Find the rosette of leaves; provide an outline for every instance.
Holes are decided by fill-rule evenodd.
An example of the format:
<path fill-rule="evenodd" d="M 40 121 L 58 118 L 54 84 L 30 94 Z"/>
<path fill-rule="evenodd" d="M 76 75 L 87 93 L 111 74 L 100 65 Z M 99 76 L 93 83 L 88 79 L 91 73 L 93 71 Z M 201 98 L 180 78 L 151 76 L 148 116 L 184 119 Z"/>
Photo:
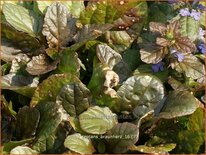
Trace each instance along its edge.
<path fill-rule="evenodd" d="M 180 73 L 184 73 L 186 77 L 188 77 L 194 79 L 202 79 L 205 73 L 204 70 L 204 66 L 198 58 L 197 59 L 195 55 L 192 54 L 196 52 L 196 47 L 194 43 L 187 37 L 182 35 L 180 32 L 180 22 L 177 20 L 175 20 L 166 25 L 167 24 L 152 22 L 150 24 L 150 30 L 155 38 L 155 42 L 149 42 L 141 44 L 142 48 L 140 51 L 142 61 L 149 64 L 156 64 L 165 59 L 166 57 L 166 64 L 170 66 L 178 72 Z M 171 50 L 178 52 L 183 56 L 183 60 L 179 61 L 178 59 L 174 58 L 173 53 L 171 53 Z"/>
<path fill-rule="evenodd" d="M 149 25 L 150 31 L 153 33 L 155 33 L 156 41 L 155 43 L 147 43 L 142 45 L 143 47 L 140 51 L 141 56 L 141 60 L 146 63 L 150 63 L 155 64 L 163 60 L 166 55 L 169 54 L 169 49 L 174 49 L 183 53 L 194 53 L 196 49 L 196 47 L 194 43 L 188 38 L 187 37 L 183 37 L 179 31 L 180 28 L 179 21 L 175 21 L 165 25 L 167 24 L 152 22 Z"/>

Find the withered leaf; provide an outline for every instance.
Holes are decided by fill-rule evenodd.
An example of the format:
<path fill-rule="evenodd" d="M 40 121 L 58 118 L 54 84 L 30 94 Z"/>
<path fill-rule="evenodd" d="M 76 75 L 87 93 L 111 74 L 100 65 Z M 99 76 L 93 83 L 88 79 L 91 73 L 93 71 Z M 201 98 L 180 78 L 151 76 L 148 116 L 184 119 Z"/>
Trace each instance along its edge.
<path fill-rule="evenodd" d="M 116 96 L 116 91 L 113 89 L 112 88 L 116 86 L 117 86 L 117 85 L 119 82 L 119 77 L 115 72 L 111 70 L 107 70 L 104 74 L 105 74 L 105 80 L 103 85 L 104 87 L 104 93 L 111 96 L 112 97 Z"/>

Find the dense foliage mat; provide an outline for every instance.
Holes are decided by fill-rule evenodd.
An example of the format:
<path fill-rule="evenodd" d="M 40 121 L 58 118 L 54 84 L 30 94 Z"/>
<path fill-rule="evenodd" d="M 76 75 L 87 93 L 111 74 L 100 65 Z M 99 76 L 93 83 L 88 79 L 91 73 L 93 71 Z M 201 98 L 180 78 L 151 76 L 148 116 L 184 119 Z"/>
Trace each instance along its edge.
<path fill-rule="evenodd" d="M 205 3 L 197 0 L 184 2 L 173 0 L 166 2 L 159 2 L 131 0 L 113 0 L 83 1 L 1 1 L 1 86 L 2 90 L 1 97 L 2 147 L 0 151 L 4 154 L 61 154 L 78 153 L 82 154 L 115 153 L 176 153 L 180 154 L 187 153 L 204 153 L 204 108 L 205 100 L 204 96 L 205 72 L 204 62 L 205 58 Z"/>

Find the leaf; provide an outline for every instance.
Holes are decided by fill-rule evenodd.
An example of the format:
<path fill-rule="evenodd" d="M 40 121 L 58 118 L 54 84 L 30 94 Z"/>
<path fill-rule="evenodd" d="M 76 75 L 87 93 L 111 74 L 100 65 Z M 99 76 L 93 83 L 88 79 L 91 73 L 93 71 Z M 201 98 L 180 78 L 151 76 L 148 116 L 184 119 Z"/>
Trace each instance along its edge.
<path fill-rule="evenodd" d="M 164 87 L 161 81 L 157 78 L 156 77 L 149 74 L 138 74 L 136 75 L 131 77 L 126 80 L 123 84 L 118 90 L 117 93 L 120 98 L 121 96 L 120 106 L 121 104 L 121 110 L 126 111 L 124 110 L 131 111 L 136 107 L 139 107 L 139 109 L 144 108 L 150 110 L 154 109 L 163 98 L 165 94 Z"/>
<path fill-rule="evenodd" d="M 94 3 L 90 2 L 87 6 L 85 10 L 81 12 L 79 19 L 82 24 L 100 24 L 111 23 L 115 17 L 116 19 L 118 18 L 114 16 L 117 12 L 117 10 L 114 10 L 116 9 L 112 7 L 112 5 L 106 2 L 107 3 L 104 3 L 100 1 L 99 3 Z"/>
<path fill-rule="evenodd" d="M 40 114 L 38 110 L 34 108 L 29 108 L 28 106 L 24 106 L 24 107 L 20 109 L 17 115 L 17 120 L 16 131 L 16 135 L 17 139 L 24 139 L 29 138 L 35 134 L 36 130 L 37 127 L 39 122 L 40 116 Z"/>
<path fill-rule="evenodd" d="M 12 74 L 8 74 L 4 76 L 2 76 L 1 85 L 2 89 L 6 89 L 15 91 L 16 92 L 25 96 L 32 97 L 33 94 L 38 84 L 39 83 L 38 78 L 34 78 L 30 76 L 17 75 L 14 73 L 10 73 Z"/>
<path fill-rule="evenodd" d="M 189 116 L 188 124 L 187 126 L 188 130 L 195 131 L 199 130 L 203 131 L 204 129 L 204 120 L 203 122 L 204 118 L 204 109 L 202 108 L 197 108 L 197 109 L 193 114 Z"/>
<path fill-rule="evenodd" d="M 39 124 L 36 135 L 38 139 L 44 139 L 48 137 L 49 137 L 50 133 L 53 133 L 56 129 L 62 120 L 62 114 L 60 110 L 59 112 L 60 106 L 54 102 L 40 102 L 37 106 L 38 111 L 39 109 L 40 115 L 40 119 Z"/>
<path fill-rule="evenodd" d="M 57 59 L 59 55 L 57 54 L 59 54 L 57 50 L 54 48 L 48 48 L 46 49 L 45 50 L 46 54 L 53 60 L 57 60 Z"/>
<path fill-rule="evenodd" d="M 15 147 L 15 148 L 11 150 L 10 154 L 37 154 L 39 153 L 35 150 L 32 150 L 32 149 L 26 146 L 19 146 Z"/>
<path fill-rule="evenodd" d="M 149 153 L 154 154 L 152 153 L 160 154 L 164 154 L 169 152 L 175 148 L 176 146 L 177 145 L 172 143 L 170 144 L 164 144 L 156 146 L 150 146 L 142 145 L 134 146 L 129 149 L 132 151 L 138 151 L 144 153 Z"/>
<path fill-rule="evenodd" d="M 201 145 L 204 145 L 204 131 L 200 132 L 201 131 L 181 131 L 183 132 L 179 132 L 178 137 L 180 146 L 177 148 L 177 152 L 181 151 L 182 152 L 190 154 L 191 153 L 198 153 L 199 150 Z M 181 146 L 181 144 L 184 144 L 184 146 Z"/>
<path fill-rule="evenodd" d="M 67 6 L 69 9 L 71 13 L 74 17 L 79 18 L 81 12 L 85 9 L 84 2 L 83 0 L 78 0 L 80 1 L 69 1 L 67 2 Z"/>
<path fill-rule="evenodd" d="M 27 64 L 26 71 L 32 75 L 39 75 L 44 74 L 56 69 L 57 67 L 57 65 L 58 61 L 56 61 L 52 62 L 48 57 L 45 56 L 47 55 L 41 54 L 40 55 L 32 57 L 32 60 Z"/>
<path fill-rule="evenodd" d="M 144 64 L 139 66 L 136 68 L 136 69 L 133 73 L 133 75 L 136 75 L 142 73 L 147 73 L 152 74 L 158 78 L 163 82 L 166 82 L 168 79 L 169 71 L 168 69 L 164 69 L 164 71 L 154 73 L 152 70 L 152 65 L 150 64 Z"/>
<path fill-rule="evenodd" d="M 34 37 L 33 37 L 26 33 L 19 31 L 16 30 L 7 23 L 1 23 L 1 29 L 2 39 L 2 45 L 4 46 L 8 46 L 15 47 L 21 50 L 23 51 L 21 52 L 29 52 L 34 51 L 39 48 L 41 46 L 39 41 Z"/>
<path fill-rule="evenodd" d="M 67 112 L 70 116 L 75 117 L 76 115 L 76 117 L 88 108 L 91 102 L 91 94 L 90 92 L 83 83 L 72 83 L 64 86 L 59 93 L 57 97 L 57 103 L 63 106 L 63 107 Z"/>
<path fill-rule="evenodd" d="M 198 38 L 199 28 L 199 22 L 193 19 L 192 17 L 187 16 L 185 17 L 181 17 L 180 20 L 180 31 L 182 35 L 189 38 L 190 39 L 192 40 L 190 41 L 194 41 Z"/>
<path fill-rule="evenodd" d="M 168 77 L 168 82 L 174 90 L 187 90 L 190 89 L 179 81 L 175 79 L 172 77 Z"/>
<path fill-rule="evenodd" d="M 169 119 L 178 117 L 192 114 L 197 108 L 197 102 L 195 98 L 190 92 L 186 91 L 172 91 L 167 97 L 167 98 L 164 103 L 164 105 L 159 114 L 158 117 L 161 118 Z"/>
<path fill-rule="evenodd" d="M 133 38 L 125 31 L 109 31 L 105 33 L 105 40 L 110 44 L 115 46 L 115 50 L 119 51 L 120 52 L 121 52 L 129 48 L 130 48 L 131 45 L 134 40 L 134 38 Z"/>
<path fill-rule="evenodd" d="M 49 135 L 50 136 L 45 139 L 39 139 L 32 145 L 32 149 L 39 151 L 37 152 L 42 152 L 49 153 L 49 151 L 53 149 L 56 136 L 55 137 L 55 133 L 53 133 Z"/>
<path fill-rule="evenodd" d="M 22 53 L 22 51 L 16 47 L 14 46 L 13 45 L 13 44 L 3 39 L 1 43 L 1 51 L 2 49 L 1 55 L 1 59 L 6 62 L 13 61 L 11 60 L 15 59 L 15 56 L 20 53 Z"/>
<path fill-rule="evenodd" d="M 204 111 L 202 108 L 198 108 L 195 112 L 190 115 L 180 117 L 172 119 L 162 119 L 157 128 L 153 133 L 153 134 L 157 135 L 166 141 L 176 143 L 176 148 L 169 153 L 180 153 L 178 152 L 187 153 L 197 153 L 202 145 L 204 145 L 204 125 L 203 121 L 204 115 Z"/>
<path fill-rule="evenodd" d="M 125 60 L 121 60 L 120 62 L 115 65 L 113 69 L 116 74 L 117 72 L 117 74 L 119 77 L 119 83 L 122 84 L 126 79 L 132 75 L 132 72 L 128 65 L 123 61 Z"/>
<path fill-rule="evenodd" d="M 33 14 L 23 7 L 22 6 L 9 3 L 4 3 L 3 6 L 3 12 L 8 23 L 12 25 L 13 27 L 19 31 L 22 31 L 27 33 L 31 35 L 31 36 L 35 36 L 38 31 L 38 26 L 39 22 L 37 16 L 36 18 L 34 12 Z"/>
<path fill-rule="evenodd" d="M 165 14 L 159 9 L 157 5 L 154 4 L 156 3 L 152 4 L 149 8 L 149 17 L 148 15 L 149 21 L 164 23 L 167 21 Z"/>
<path fill-rule="evenodd" d="M 18 146 L 24 145 L 29 143 L 32 142 L 33 139 L 29 138 L 31 139 L 26 139 L 19 141 L 9 141 L 8 143 L 4 143 L 3 146 L 3 153 L 5 154 L 9 154 L 12 149 Z"/>
<path fill-rule="evenodd" d="M 11 68 L 11 64 L 7 63 L 6 63 L 2 65 L 1 66 L 1 76 L 3 76 L 9 74 L 9 72 Z"/>
<path fill-rule="evenodd" d="M 116 124 L 110 131 L 109 130 L 105 136 L 105 140 L 106 140 L 109 151 L 113 153 L 124 153 L 128 150 L 130 146 L 134 145 L 137 141 L 139 137 L 139 130 L 137 126 L 131 123 L 125 122 L 124 123 L 120 123 Z M 113 137 L 115 138 L 112 138 Z"/>
<path fill-rule="evenodd" d="M 45 80 L 39 85 L 38 85 L 37 89 L 36 89 L 31 101 L 30 106 L 33 107 L 39 103 L 41 101 L 55 101 L 56 99 L 56 97 L 61 89 L 64 85 L 69 83 L 72 82 L 79 82 L 78 78 L 70 74 L 56 74 L 52 75 Z"/>
<path fill-rule="evenodd" d="M 18 0 L 11 1 L 3 0 L 0 2 L 1 6 L 1 7 L 0 7 L 2 11 L 2 7 L 5 2 L 6 3 L 18 4 L 19 3 Z"/>
<path fill-rule="evenodd" d="M 75 133 L 75 134 L 67 136 L 67 138 L 65 140 L 64 144 L 66 148 L 68 148 L 73 151 L 81 154 L 91 154 L 95 152 L 96 151 L 93 145 L 91 140 L 88 138 L 81 135 L 82 134 Z"/>
<path fill-rule="evenodd" d="M 152 64 L 156 64 L 162 60 L 168 52 L 168 49 L 163 47 L 153 46 L 155 45 L 150 45 L 140 50 L 141 60 L 146 63 Z"/>
<path fill-rule="evenodd" d="M 193 114 L 189 116 L 187 124 L 187 129 L 189 130 L 184 131 L 180 131 L 178 134 L 178 140 L 179 144 L 176 149 L 176 151 L 187 153 L 198 153 L 198 152 L 200 148 L 203 144 L 205 140 L 204 139 L 205 134 L 204 129 L 204 111 L 202 108 L 198 108 Z M 183 147 L 183 146 L 187 146 L 188 147 Z"/>
<path fill-rule="evenodd" d="M 158 33 L 163 34 L 166 30 L 167 28 L 165 24 L 156 22 L 150 22 L 149 25 L 150 31 L 154 33 Z"/>
<path fill-rule="evenodd" d="M 122 59 L 121 55 L 112 49 L 112 48 L 105 44 L 100 44 L 96 46 L 96 48 L 97 56 L 101 63 L 106 64 L 112 69 L 116 64 L 122 60 Z"/>
<path fill-rule="evenodd" d="M 54 1 L 56 2 L 60 2 L 66 6 L 73 16 L 78 18 L 80 14 L 81 11 L 84 10 L 84 5 L 83 1 Z M 37 5 L 39 9 L 42 13 L 45 13 L 47 8 L 48 7 L 53 3 L 55 2 L 53 1 L 37 1 Z"/>
<path fill-rule="evenodd" d="M 166 23 L 168 19 L 169 20 L 173 19 L 176 14 L 175 10 L 174 9 L 173 5 L 172 5 L 165 1 L 166 2 L 156 3 L 152 3 L 149 8 L 148 10 L 149 10 L 148 16 L 149 20 L 150 21 L 164 23 Z"/>
<path fill-rule="evenodd" d="M 3 95 L 1 95 L 2 109 L 3 110 L 4 110 L 6 114 L 12 116 L 14 118 L 16 118 L 16 114 L 18 114 L 13 110 L 13 106 L 11 101 L 10 100 L 9 104 Z"/>
<path fill-rule="evenodd" d="M 75 117 L 69 117 L 69 122 L 72 128 L 77 132 L 81 134 L 86 134 L 81 128 L 80 126 L 79 119 Z"/>
<path fill-rule="evenodd" d="M 190 77 L 194 79 L 199 79 L 205 76 L 205 70 L 204 65 L 199 61 L 200 60 L 193 55 L 191 54 L 185 54 L 184 56 L 184 60 L 181 62 L 177 62 L 177 60 L 174 64 L 174 66 L 175 70 L 179 72 L 179 73 L 183 73 L 188 77 Z"/>
<path fill-rule="evenodd" d="M 92 107 L 91 107 L 86 111 L 79 115 L 79 119 L 81 128 L 86 132 L 92 134 L 103 134 L 105 133 L 113 127 L 117 122 L 116 117 L 115 119 L 115 114 L 113 114 L 111 110 L 107 107 L 103 108 L 96 106 Z"/>
<path fill-rule="evenodd" d="M 79 30 L 75 36 L 74 39 L 78 44 L 83 43 L 87 43 L 85 42 L 93 40 L 102 35 L 107 31 L 111 29 L 114 26 L 111 24 L 93 24 L 89 25 L 89 24 L 81 26 L 83 25 L 80 24 Z"/>
<path fill-rule="evenodd" d="M 140 54 L 138 50 L 134 49 L 131 49 L 124 51 L 122 58 L 123 56 L 123 60 L 127 65 L 131 71 L 135 70 L 141 63 Z"/>
<path fill-rule="evenodd" d="M 26 64 L 30 61 L 30 58 L 25 54 L 19 53 L 21 54 L 19 54 L 14 57 L 16 58 L 12 60 L 11 68 L 9 73 L 11 74 L 13 73 L 28 76 L 28 72 L 27 74 L 25 71 Z M 32 78 L 34 77 L 29 76 Z"/>
<path fill-rule="evenodd" d="M 195 45 L 189 38 L 180 36 L 178 33 L 177 36 L 175 38 L 175 44 L 170 47 L 173 48 L 184 53 L 194 53 L 196 51 L 196 47 Z"/>
<path fill-rule="evenodd" d="M 165 46 L 170 46 L 171 42 L 170 44 L 170 41 L 164 38 L 157 37 L 156 40 L 156 44 L 160 46 L 167 47 Z"/>
<path fill-rule="evenodd" d="M 68 49 L 65 50 L 61 52 L 60 58 L 60 62 L 58 66 L 58 71 L 61 73 L 67 73 L 72 74 L 78 76 L 79 76 L 80 72 L 79 74 L 80 68 L 80 63 L 78 58 L 78 54 L 74 51 L 73 50 L 68 48 Z"/>
<path fill-rule="evenodd" d="M 64 146 L 64 142 L 66 137 L 71 130 L 70 125 L 67 124 L 67 122 L 62 122 L 58 127 L 56 130 L 56 131 L 49 135 L 49 137 L 45 139 L 40 140 L 37 144 L 33 145 L 32 149 L 38 150 L 38 151 L 42 153 L 42 152 L 48 154 L 53 153 L 51 154 L 56 154 L 64 152 L 66 148 Z"/>
<path fill-rule="evenodd" d="M 53 3 L 55 2 L 52 1 L 36 1 L 38 9 L 42 12 L 40 13 L 45 13 L 47 8 Z"/>
<path fill-rule="evenodd" d="M 58 50 L 60 50 L 60 48 L 64 47 L 69 43 L 67 42 L 71 41 L 73 36 L 75 32 L 75 20 L 69 12 L 66 6 L 61 3 L 56 2 L 49 6 L 45 15 L 44 21 L 43 30 L 42 32 L 45 37 L 46 35 L 47 41 L 48 43 L 50 48 L 55 48 Z"/>

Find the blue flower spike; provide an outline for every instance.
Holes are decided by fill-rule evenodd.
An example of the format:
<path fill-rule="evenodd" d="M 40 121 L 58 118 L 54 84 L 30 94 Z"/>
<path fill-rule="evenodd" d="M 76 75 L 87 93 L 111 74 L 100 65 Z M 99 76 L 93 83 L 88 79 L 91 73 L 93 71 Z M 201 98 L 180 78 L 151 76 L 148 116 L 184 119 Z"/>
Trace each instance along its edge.
<path fill-rule="evenodd" d="M 202 53 L 203 54 L 205 54 L 205 46 L 204 42 L 202 42 L 198 44 L 197 47 L 198 51 Z"/>
<path fill-rule="evenodd" d="M 158 64 L 153 64 L 152 66 L 152 70 L 155 74 L 156 73 L 160 71 L 163 71 L 164 70 L 163 63 L 164 62 L 159 61 L 161 62 L 156 63 Z"/>

